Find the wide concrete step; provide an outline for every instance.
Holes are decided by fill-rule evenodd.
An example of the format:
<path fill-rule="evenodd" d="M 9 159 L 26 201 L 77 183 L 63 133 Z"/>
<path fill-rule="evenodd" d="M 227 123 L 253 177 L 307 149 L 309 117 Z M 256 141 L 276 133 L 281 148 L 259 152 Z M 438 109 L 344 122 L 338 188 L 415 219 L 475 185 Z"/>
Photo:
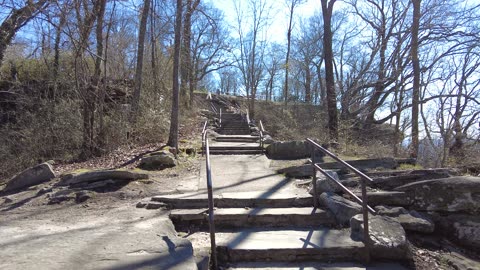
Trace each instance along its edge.
<path fill-rule="evenodd" d="M 252 227 L 284 227 L 293 226 L 302 227 L 325 226 L 335 226 L 335 220 L 330 212 L 322 209 L 316 209 L 312 207 L 292 207 L 290 208 L 220 208 L 214 210 L 214 217 L 216 229 L 226 229 Z M 171 211 L 170 218 L 173 222 L 177 231 L 187 231 L 193 227 L 201 229 L 208 230 L 208 209 L 177 209 Z"/>
<path fill-rule="evenodd" d="M 219 130 L 218 133 L 224 135 L 249 135 L 251 134 L 250 130 Z"/>
<path fill-rule="evenodd" d="M 259 149 L 255 150 L 210 150 L 210 154 L 213 155 L 258 155 L 263 154 L 263 150 Z"/>
<path fill-rule="evenodd" d="M 298 207 L 313 207 L 313 199 L 311 195 L 307 194 L 276 193 L 272 194 L 255 191 L 253 192 L 242 192 L 215 194 L 213 195 L 214 205 L 219 208 L 235 208 L 248 207 L 252 208 L 259 207 L 277 208 Z M 152 197 L 152 201 L 165 203 L 169 208 L 183 209 L 208 208 L 208 197 L 206 193 L 186 193 L 184 194 L 161 195 Z"/>
<path fill-rule="evenodd" d="M 225 136 L 218 136 L 214 139 L 218 142 L 254 142 L 258 141 L 260 137 L 259 136 L 243 135 L 234 136 L 236 135 L 227 136 L 229 135 Z"/>
<path fill-rule="evenodd" d="M 338 230 L 326 228 L 321 228 L 317 229 L 274 230 L 264 230 L 246 229 L 222 238 L 217 244 L 218 257 L 220 262 L 231 262 L 231 263 L 256 261 L 282 262 L 318 261 L 322 262 L 345 261 L 361 261 L 365 247 L 363 243 L 359 241 L 353 241 L 350 236 L 350 230 Z"/>
<path fill-rule="evenodd" d="M 295 263 L 287 262 L 246 262 L 233 264 L 229 264 L 226 270 L 271 270 L 275 269 L 282 270 L 407 270 L 410 268 L 407 268 L 398 263 L 385 262 L 373 263 L 366 265 L 360 263 L 352 262 L 337 262 L 331 263 L 325 262 L 307 261 L 305 262 L 293 262 Z"/>

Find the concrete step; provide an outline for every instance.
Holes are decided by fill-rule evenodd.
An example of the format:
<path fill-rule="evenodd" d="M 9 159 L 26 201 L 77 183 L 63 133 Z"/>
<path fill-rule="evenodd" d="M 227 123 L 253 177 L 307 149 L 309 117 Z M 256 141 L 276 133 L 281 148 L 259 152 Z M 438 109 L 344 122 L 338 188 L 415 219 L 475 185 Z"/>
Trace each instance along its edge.
<path fill-rule="evenodd" d="M 214 139 L 218 142 L 255 142 L 259 140 L 260 138 L 259 136 L 243 135 L 234 136 L 236 135 L 230 135 L 232 136 L 218 136 Z"/>
<path fill-rule="evenodd" d="M 216 194 L 214 193 L 214 206 L 221 208 L 237 208 L 248 207 L 252 208 L 257 207 L 279 208 L 296 207 L 313 207 L 313 199 L 311 195 L 307 194 L 300 195 L 288 193 L 277 193 L 271 194 L 257 191 L 255 192 L 240 192 Z M 187 193 L 183 194 L 161 195 L 152 197 L 152 201 L 165 203 L 169 208 L 184 209 L 208 208 L 208 197 L 206 193 Z"/>
<path fill-rule="evenodd" d="M 237 150 L 227 149 L 221 150 L 223 149 L 217 150 L 212 150 L 211 148 L 210 153 L 212 155 L 258 155 L 263 154 L 263 150 L 262 149 L 252 150 Z"/>
<path fill-rule="evenodd" d="M 217 244 L 218 258 L 220 262 L 228 262 L 232 263 L 245 262 L 266 262 L 289 262 L 312 261 L 334 262 L 335 261 L 362 261 L 362 256 L 365 247 L 363 243 L 359 241 L 353 241 L 350 236 L 350 230 L 338 230 L 326 228 L 320 228 L 318 229 L 273 230 L 245 229 L 222 238 Z"/>
<path fill-rule="evenodd" d="M 315 209 L 311 207 L 292 207 L 290 208 L 223 208 L 215 209 L 214 214 L 216 229 L 226 229 L 252 227 L 284 227 L 295 226 L 302 227 L 325 226 L 335 226 L 335 220 L 330 212 L 322 209 Z M 209 229 L 208 220 L 208 209 L 178 209 L 171 211 L 170 218 L 173 222 L 177 231 L 187 231 L 193 227 L 205 230 Z"/>
<path fill-rule="evenodd" d="M 224 135 L 250 135 L 251 133 L 251 131 L 249 130 L 219 130 L 217 133 Z"/>
<path fill-rule="evenodd" d="M 350 262 L 336 262 L 334 263 L 309 261 L 305 262 L 297 262 L 293 263 L 285 262 L 246 262 L 242 263 L 230 264 L 225 270 L 271 270 L 275 269 L 288 270 L 407 270 L 410 268 L 407 268 L 398 263 L 388 263 L 384 262 L 378 263 L 372 263 L 365 265 L 360 263 Z"/>

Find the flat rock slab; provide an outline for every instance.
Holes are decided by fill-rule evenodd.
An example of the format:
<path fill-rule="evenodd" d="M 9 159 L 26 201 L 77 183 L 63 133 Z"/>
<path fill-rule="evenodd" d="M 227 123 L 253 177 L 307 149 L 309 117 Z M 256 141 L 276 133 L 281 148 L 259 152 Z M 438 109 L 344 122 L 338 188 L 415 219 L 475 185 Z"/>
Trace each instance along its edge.
<path fill-rule="evenodd" d="M 114 180 L 127 181 L 141 179 L 148 179 L 148 174 L 140 173 L 132 171 L 126 170 L 95 170 L 91 171 L 76 173 L 71 173 L 63 175 L 58 185 L 62 186 L 69 185 L 74 185 L 83 183 L 87 183 L 106 180 Z"/>
<path fill-rule="evenodd" d="M 192 245 L 188 240 L 177 237 L 172 224 L 168 217 L 159 217 L 150 211 L 136 209 L 130 206 L 115 209 L 103 214 L 84 212 L 71 212 L 71 217 L 66 219 L 62 218 L 54 220 L 49 216 L 37 219 L 37 215 L 28 215 L 28 219 L 7 218 L 3 219 L 0 228 L 0 269 L 118 269 L 159 269 L 192 270 L 197 269 L 194 259 Z"/>
<path fill-rule="evenodd" d="M 398 206 L 410 206 L 413 202 L 412 198 L 407 193 L 398 191 L 377 191 L 375 192 L 367 192 L 367 199 L 368 205 L 373 206 L 381 205 Z M 354 193 L 361 198 L 361 192 Z"/>
<path fill-rule="evenodd" d="M 295 263 L 275 262 L 266 263 L 258 262 L 251 262 L 249 263 L 239 263 L 231 266 L 226 270 L 272 270 L 276 269 L 287 270 L 407 270 L 409 269 L 399 264 L 391 263 L 372 263 L 367 266 L 357 263 L 350 262 L 334 263 L 304 262 Z"/>
<path fill-rule="evenodd" d="M 304 191 L 300 194 L 285 192 L 271 193 L 259 191 L 254 191 L 252 192 L 220 193 L 213 196 L 215 206 L 224 208 L 235 207 L 272 207 L 276 208 L 287 207 L 307 207 L 313 205 L 313 197 Z M 195 193 L 176 194 L 155 196 L 151 200 L 158 202 L 162 202 L 173 208 L 208 208 L 208 196 L 205 192 Z"/>
<path fill-rule="evenodd" d="M 263 231 L 250 229 L 230 234 L 228 237 L 224 237 L 217 245 L 219 252 L 219 259 L 222 261 L 237 262 L 244 261 L 296 261 L 327 260 L 331 261 L 340 260 L 357 260 L 361 259 L 361 254 L 364 248 L 364 244 L 359 241 L 353 241 L 350 237 L 350 232 L 346 230 L 320 229 L 314 230 L 275 230 Z"/>

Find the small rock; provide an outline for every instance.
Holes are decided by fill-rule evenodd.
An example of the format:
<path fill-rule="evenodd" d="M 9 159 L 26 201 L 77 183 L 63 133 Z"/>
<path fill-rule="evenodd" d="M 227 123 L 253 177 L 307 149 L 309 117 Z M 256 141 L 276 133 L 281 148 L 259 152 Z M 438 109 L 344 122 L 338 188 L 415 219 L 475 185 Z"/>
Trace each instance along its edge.
<path fill-rule="evenodd" d="M 13 200 L 9 197 L 4 197 L 4 200 L 3 204 L 8 204 L 13 202 Z"/>
<path fill-rule="evenodd" d="M 166 204 L 162 202 L 156 202 L 152 201 L 148 203 L 145 207 L 147 209 L 154 209 L 167 208 L 167 204 Z"/>
<path fill-rule="evenodd" d="M 138 167 L 147 170 L 159 170 L 176 166 L 176 161 L 174 155 L 168 152 L 164 151 L 160 151 L 151 154 L 141 159 L 140 163 Z"/>
<path fill-rule="evenodd" d="M 86 201 L 92 197 L 92 193 L 84 190 L 78 192 L 74 195 L 76 195 L 75 199 L 76 203 L 82 203 Z"/>
<path fill-rule="evenodd" d="M 49 205 L 53 204 L 57 204 L 61 203 L 65 201 L 74 200 L 76 197 L 72 190 L 67 189 L 63 189 L 56 192 L 48 197 L 49 199 L 48 203 Z"/>
<path fill-rule="evenodd" d="M 263 138 L 263 143 L 266 144 L 271 144 L 275 142 L 271 136 L 267 134 L 268 135 L 264 135 Z"/>
<path fill-rule="evenodd" d="M 37 196 L 39 196 L 53 191 L 53 188 L 51 187 L 44 187 L 40 189 L 39 189 L 37 193 Z"/>
<path fill-rule="evenodd" d="M 149 202 L 150 201 L 141 201 L 136 204 L 136 208 L 145 208 Z"/>

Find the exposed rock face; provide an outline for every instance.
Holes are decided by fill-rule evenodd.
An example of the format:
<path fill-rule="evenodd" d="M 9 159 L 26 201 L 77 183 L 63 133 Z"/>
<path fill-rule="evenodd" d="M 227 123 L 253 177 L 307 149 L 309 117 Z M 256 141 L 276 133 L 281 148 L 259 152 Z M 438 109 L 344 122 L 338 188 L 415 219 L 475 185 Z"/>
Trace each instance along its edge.
<path fill-rule="evenodd" d="M 445 217 L 440 217 L 437 223 L 437 225 L 440 229 L 445 235 L 459 244 L 472 248 L 479 249 L 480 251 L 480 216 L 476 215 L 453 214 Z"/>
<path fill-rule="evenodd" d="M 151 154 L 141 159 L 139 166 L 139 168 L 141 168 L 147 170 L 159 170 L 176 166 L 176 161 L 173 154 L 166 151 L 160 151 Z"/>
<path fill-rule="evenodd" d="M 334 215 L 336 220 L 339 224 L 346 225 L 350 220 L 354 216 L 362 212 L 362 207 L 357 203 L 353 202 L 333 193 L 329 192 L 325 192 L 320 195 L 319 201 L 320 199 L 320 204 L 326 206 Z"/>
<path fill-rule="evenodd" d="M 408 211 L 402 207 L 392 207 L 378 206 L 374 208 L 378 211 L 379 216 L 380 215 L 388 216 L 401 224 L 404 229 L 408 231 L 412 231 L 426 233 L 431 233 L 434 231 L 435 227 L 433 222 L 425 217 L 421 214 L 415 211 Z"/>
<path fill-rule="evenodd" d="M 290 160 L 306 158 L 311 156 L 312 146 L 305 141 L 288 141 L 286 142 L 275 142 L 271 144 L 266 148 L 266 152 L 267 156 L 271 159 L 275 159 Z M 320 158 L 324 155 L 319 151 L 315 152 L 315 156 Z"/>
<path fill-rule="evenodd" d="M 343 191 L 342 190 L 339 186 L 322 174 L 321 175 L 318 179 L 317 178 L 316 185 L 317 194 L 320 194 L 324 192 L 331 192 L 335 193 Z M 339 181 L 339 178 L 337 173 L 329 170 L 327 173 L 336 180 Z M 309 193 L 312 195 L 314 194 L 313 185 L 310 185 L 309 189 Z"/>
<path fill-rule="evenodd" d="M 447 169 L 428 169 L 424 170 L 414 170 L 405 174 L 392 176 L 378 177 L 373 179 L 375 186 L 385 190 L 391 190 L 397 187 L 411 183 L 426 180 L 436 179 L 443 178 L 447 178 L 451 176 L 451 172 Z"/>
<path fill-rule="evenodd" d="M 147 179 L 148 175 L 146 174 L 138 173 L 126 170 L 98 170 L 96 171 L 92 171 L 80 173 L 75 173 L 67 174 L 61 177 L 61 181 L 57 184 L 61 186 L 73 185 L 106 180 L 121 181 L 127 181 L 139 179 Z"/>
<path fill-rule="evenodd" d="M 372 242 L 371 257 L 379 259 L 406 259 L 409 255 L 409 251 L 404 230 L 400 223 L 388 217 L 377 215 L 378 216 L 370 215 L 368 220 L 370 238 Z M 352 239 L 361 240 L 363 241 L 363 214 L 358 214 L 351 218 L 350 222 Z"/>
<path fill-rule="evenodd" d="M 395 190 L 407 192 L 414 200 L 413 205 L 410 207 L 417 210 L 445 212 L 456 212 L 458 211 L 473 214 L 480 212 L 480 177 L 460 176 L 433 180 L 427 180 L 409 184 L 397 188 Z"/>
<path fill-rule="evenodd" d="M 50 180 L 56 177 L 50 164 L 46 163 L 43 163 L 27 169 L 17 175 L 7 182 L 6 186 L 3 191 L 8 192 L 25 188 L 39 184 Z"/>

